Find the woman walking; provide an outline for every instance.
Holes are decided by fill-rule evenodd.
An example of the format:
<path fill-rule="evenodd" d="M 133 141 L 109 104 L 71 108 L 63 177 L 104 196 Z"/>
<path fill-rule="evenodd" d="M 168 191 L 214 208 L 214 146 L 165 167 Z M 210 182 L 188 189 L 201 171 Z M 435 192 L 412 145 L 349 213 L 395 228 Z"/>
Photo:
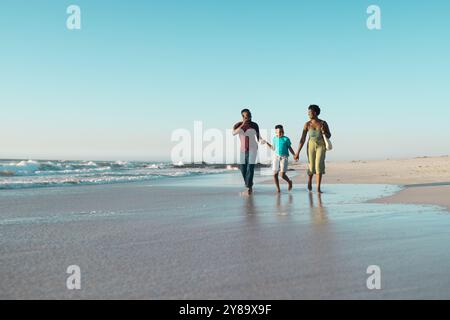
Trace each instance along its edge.
<path fill-rule="evenodd" d="M 308 109 L 308 115 L 310 119 L 304 126 L 300 142 L 299 147 L 294 159 L 299 160 L 299 155 L 306 141 L 307 135 L 309 136 L 307 147 L 307 153 L 309 166 L 308 167 L 308 190 L 312 191 L 312 179 L 314 174 L 316 175 L 317 187 L 317 192 L 322 193 L 321 189 L 322 175 L 325 174 L 325 167 L 326 145 L 323 136 L 324 135 L 329 139 L 331 135 L 329 127 L 326 121 L 319 119 L 320 109 L 318 105 L 310 105 Z"/>

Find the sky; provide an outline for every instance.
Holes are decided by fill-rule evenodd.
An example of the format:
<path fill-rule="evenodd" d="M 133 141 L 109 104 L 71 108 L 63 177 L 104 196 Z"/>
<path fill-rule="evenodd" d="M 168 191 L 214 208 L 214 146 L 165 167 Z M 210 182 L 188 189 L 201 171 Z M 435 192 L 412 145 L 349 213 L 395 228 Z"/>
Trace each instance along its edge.
<path fill-rule="evenodd" d="M 318 104 L 322 110 L 321 116 L 331 127 L 334 150 L 326 155 L 331 160 L 379 159 L 447 155 L 450 149 L 450 40 L 450 1 L 361 0 L 347 1 L 319 0 L 313 1 L 215 0 L 166 1 L 44 0 L 38 1 L 0 0 L 0 117 L 0 158 L 130 160 L 168 160 L 175 143 L 170 139 L 174 130 L 182 128 L 193 131 L 195 121 L 202 121 L 205 129 L 216 128 L 224 132 L 240 119 L 240 109 L 250 107 L 254 119 L 262 129 L 270 130 L 277 124 L 283 124 L 293 143 L 298 144 L 309 104 Z M 368 5 L 377 4 L 381 10 L 382 30 L 369 30 L 366 25 Z M 72 3 L 81 8 L 81 30 L 70 30 L 66 28 L 67 8 Z"/>

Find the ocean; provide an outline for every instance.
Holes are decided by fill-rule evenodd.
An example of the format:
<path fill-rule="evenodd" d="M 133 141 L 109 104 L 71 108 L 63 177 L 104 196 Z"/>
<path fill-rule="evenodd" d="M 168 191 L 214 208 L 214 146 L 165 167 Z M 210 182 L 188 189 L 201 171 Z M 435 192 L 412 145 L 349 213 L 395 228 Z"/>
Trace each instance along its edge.
<path fill-rule="evenodd" d="M 0 189 L 12 189 L 35 188 L 54 186 L 77 185 L 91 185 L 117 183 L 145 181 L 154 179 L 183 177 L 200 175 L 217 174 L 237 170 L 237 166 L 222 164 L 185 164 L 181 163 L 175 164 L 164 162 L 126 161 L 83 161 L 61 160 L 34 160 L 10 159 L 8 160 L 0 160 Z"/>

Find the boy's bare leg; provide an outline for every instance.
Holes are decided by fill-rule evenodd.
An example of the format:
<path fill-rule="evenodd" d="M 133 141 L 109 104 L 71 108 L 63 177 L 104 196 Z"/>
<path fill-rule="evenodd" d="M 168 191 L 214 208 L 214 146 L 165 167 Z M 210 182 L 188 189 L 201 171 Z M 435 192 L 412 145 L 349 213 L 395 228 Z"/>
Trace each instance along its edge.
<path fill-rule="evenodd" d="M 322 174 L 316 174 L 317 184 L 317 191 L 318 193 L 322 193 L 321 188 Z"/>
<path fill-rule="evenodd" d="M 279 183 L 278 174 L 277 172 L 275 175 L 274 173 L 274 180 L 277 192 L 278 193 L 280 193 L 281 192 Z"/>
<path fill-rule="evenodd" d="M 287 176 L 285 172 L 282 173 L 282 177 L 288 184 L 288 190 L 291 191 L 293 186 L 293 184 L 292 180 L 290 180 L 288 176 Z"/>
<path fill-rule="evenodd" d="M 312 191 L 312 180 L 313 176 L 312 174 L 308 176 L 308 190 L 311 191 Z"/>

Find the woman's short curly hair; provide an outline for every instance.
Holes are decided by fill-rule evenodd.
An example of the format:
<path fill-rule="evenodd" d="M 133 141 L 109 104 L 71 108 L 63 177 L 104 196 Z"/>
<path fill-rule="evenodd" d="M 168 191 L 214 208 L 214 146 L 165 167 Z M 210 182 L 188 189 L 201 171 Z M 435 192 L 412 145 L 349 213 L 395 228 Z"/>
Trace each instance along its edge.
<path fill-rule="evenodd" d="M 308 108 L 308 110 L 310 110 L 316 113 L 317 117 L 319 115 L 321 111 L 319 106 L 315 105 L 310 105 Z"/>

